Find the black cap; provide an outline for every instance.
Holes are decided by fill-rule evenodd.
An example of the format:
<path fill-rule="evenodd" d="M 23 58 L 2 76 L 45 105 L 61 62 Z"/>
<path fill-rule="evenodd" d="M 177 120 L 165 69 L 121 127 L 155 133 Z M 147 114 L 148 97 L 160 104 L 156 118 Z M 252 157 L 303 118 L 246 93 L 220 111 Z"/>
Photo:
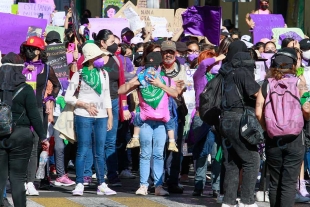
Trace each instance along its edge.
<path fill-rule="evenodd" d="M 304 51 L 309 50 L 310 48 L 310 39 L 304 39 L 299 42 L 300 45 L 300 49 Z"/>
<path fill-rule="evenodd" d="M 297 63 L 297 58 L 298 60 L 297 53 L 294 48 L 284 48 L 280 50 L 273 56 L 273 63 L 272 67 L 275 67 L 284 69 L 288 69 L 290 68 Z"/>
<path fill-rule="evenodd" d="M 176 42 L 176 50 L 182 52 L 184 52 L 188 50 L 186 43 L 182 42 Z"/>
<path fill-rule="evenodd" d="M 124 35 L 128 32 L 132 33 L 133 37 L 134 35 L 134 34 L 132 30 L 130 28 L 126 27 L 123 29 L 122 28 L 121 35 L 122 37 Z"/>
<path fill-rule="evenodd" d="M 156 67 L 160 65 L 162 61 L 162 56 L 160 52 L 153 52 L 149 53 L 146 57 L 145 66 L 145 68 L 152 67 Z"/>
<path fill-rule="evenodd" d="M 61 42 L 61 38 L 59 33 L 55 31 L 50 31 L 47 35 L 45 41 L 45 42 L 49 43 L 47 42 Z"/>

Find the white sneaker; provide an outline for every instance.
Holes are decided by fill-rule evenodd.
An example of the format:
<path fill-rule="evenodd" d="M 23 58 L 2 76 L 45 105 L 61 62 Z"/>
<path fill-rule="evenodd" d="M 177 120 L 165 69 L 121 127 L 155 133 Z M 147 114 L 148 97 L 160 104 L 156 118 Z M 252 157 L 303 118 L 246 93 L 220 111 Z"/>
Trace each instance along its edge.
<path fill-rule="evenodd" d="M 122 179 L 135 179 L 136 177 L 136 176 L 132 174 L 129 170 L 125 169 L 127 170 L 123 170 L 119 175 L 119 178 Z"/>
<path fill-rule="evenodd" d="M 163 187 L 160 185 L 156 187 L 155 190 L 155 195 L 158 196 L 164 196 L 169 195 L 169 191 L 168 193 L 165 189 L 164 191 Z"/>
<path fill-rule="evenodd" d="M 26 194 L 32 196 L 38 196 L 39 194 L 39 193 L 36 189 L 33 183 L 34 182 L 29 182 L 28 184 L 27 182 L 26 189 Z"/>
<path fill-rule="evenodd" d="M 309 202 L 310 200 L 310 198 L 306 197 L 303 197 L 300 193 L 296 193 L 295 199 L 295 203 L 302 203 Z"/>
<path fill-rule="evenodd" d="M 223 207 L 237 207 L 237 205 L 232 205 L 224 204 L 224 203 L 220 206 Z"/>
<path fill-rule="evenodd" d="M 261 202 L 270 202 L 269 199 L 269 195 L 268 191 L 265 191 L 265 201 L 264 198 L 264 191 L 260 191 L 256 192 L 256 201 Z"/>
<path fill-rule="evenodd" d="M 77 196 L 82 196 L 83 194 L 84 189 L 84 185 L 82 183 L 78 183 L 75 188 L 72 192 L 72 195 Z"/>
<path fill-rule="evenodd" d="M 252 204 L 243 204 L 241 201 L 238 206 L 239 207 L 258 207 L 258 205 L 256 203 Z"/>
<path fill-rule="evenodd" d="M 92 176 L 92 179 L 97 179 L 96 174 L 95 172 Z"/>
<path fill-rule="evenodd" d="M 148 187 L 144 185 L 141 185 L 139 189 L 137 190 L 135 194 L 138 195 L 148 195 Z"/>
<path fill-rule="evenodd" d="M 102 183 L 99 187 L 98 185 L 97 191 L 97 195 L 116 195 L 117 193 L 109 188 L 105 183 Z"/>
<path fill-rule="evenodd" d="M 217 197 L 217 203 L 219 204 L 223 203 L 223 201 L 224 195 L 220 195 L 220 193 Z"/>

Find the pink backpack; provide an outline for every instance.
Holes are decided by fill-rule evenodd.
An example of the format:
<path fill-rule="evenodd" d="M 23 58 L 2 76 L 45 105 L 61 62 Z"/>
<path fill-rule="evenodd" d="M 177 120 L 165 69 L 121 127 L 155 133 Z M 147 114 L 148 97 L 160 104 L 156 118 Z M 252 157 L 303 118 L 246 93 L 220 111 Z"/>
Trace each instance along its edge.
<path fill-rule="evenodd" d="M 272 138 L 279 136 L 290 135 L 294 135 L 296 136 L 300 134 L 303 128 L 304 124 L 303 114 L 301 108 L 299 91 L 297 85 L 299 79 L 295 77 L 285 78 L 277 81 L 277 80 L 273 78 L 268 78 L 269 85 L 267 95 L 265 102 L 265 110 L 264 112 L 267 131 L 269 137 Z"/>

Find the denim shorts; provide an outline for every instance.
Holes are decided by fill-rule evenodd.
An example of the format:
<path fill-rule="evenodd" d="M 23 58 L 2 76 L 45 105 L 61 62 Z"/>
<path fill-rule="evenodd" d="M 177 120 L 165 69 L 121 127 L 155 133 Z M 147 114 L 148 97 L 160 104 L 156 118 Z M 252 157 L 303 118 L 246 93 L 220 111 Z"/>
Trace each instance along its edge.
<path fill-rule="evenodd" d="M 144 123 L 145 122 L 141 119 L 140 114 L 140 112 L 137 112 L 135 115 L 133 122 L 133 125 L 137 127 L 141 127 Z M 170 118 L 170 120 L 164 124 L 167 131 L 172 130 L 174 130 L 175 126 L 174 119 L 172 118 Z"/>

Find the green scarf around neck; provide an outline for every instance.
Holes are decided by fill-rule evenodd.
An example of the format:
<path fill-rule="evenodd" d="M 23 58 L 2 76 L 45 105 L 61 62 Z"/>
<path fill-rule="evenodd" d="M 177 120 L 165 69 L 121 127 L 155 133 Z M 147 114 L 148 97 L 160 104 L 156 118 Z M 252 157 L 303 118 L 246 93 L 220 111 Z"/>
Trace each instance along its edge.
<path fill-rule="evenodd" d="M 101 85 L 100 74 L 98 70 L 98 69 L 95 68 L 90 70 L 89 71 L 88 67 L 83 67 L 81 75 L 84 82 L 92 88 L 96 92 L 100 95 L 102 91 Z"/>

